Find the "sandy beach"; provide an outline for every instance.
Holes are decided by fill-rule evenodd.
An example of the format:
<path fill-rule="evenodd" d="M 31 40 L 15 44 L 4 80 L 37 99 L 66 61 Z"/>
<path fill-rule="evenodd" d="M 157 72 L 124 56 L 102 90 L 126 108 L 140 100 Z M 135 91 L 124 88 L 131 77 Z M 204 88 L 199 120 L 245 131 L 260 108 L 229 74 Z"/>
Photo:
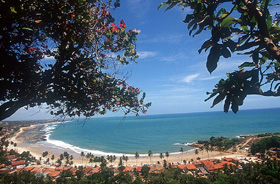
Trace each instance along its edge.
<path fill-rule="evenodd" d="M 15 149 L 19 152 L 28 151 L 34 156 L 35 156 L 38 160 L 40 156 L 44 160 L 50 157 L 50 163 L 54 163 L 59 157 L 59 155 L 66 151 L 67 152 L 74 157 L 73 161 L 75 165 L 79 166 L 80 165 L 97 165 L 100 163 L 88 163 L 88 160 L 84 157 L 83 159 L 80 154 L 70 149 L 68 149 L 49 144 L 41 143 L 44 138 L 45 132 L 40 130 L 47 124 L 37 124 L 39 125 L 32 125 L 28 127 L 23 127 L 9 140 L 17 143 L 16 147 L 10 145 L 9 149 Z M 215 158 L 229 157 L 236 158 L 243 158 L 247 155 L 238 153 L 228 152 L 223 152 L 213 151 L 208 153 L 205 151 L 201 151 L 197 154 L 195 154 L 195 148 L 192 150 L 183 152 L 183 153 L 177 152 L 179 153 L 170 153 L 168 159 L 163 152 L 164 157 L 162 160 L 159 156 L 159 154 L 155 154 L 151 157 L 145 156 L 140 156 L 137 160 L 134 156 L 130 156 L 127 162 L 123 161 L 123 165 L 136 165 L 136 164 L 140 166 L 146 164 L 154 164 L 158 162 L 163 163 L 163 160 L 165 160 L 169 163 L 175 163 L 173 164 L 182 163 L 184 159 L 188 162 L 192 160 L 196 160 L 198 157 L 202 159 Z M 112 164 L 114 166 L 118 166 L 119 159 L 118 157 Z M 42 153 L 47 150 L 49 154 L 44 158 L 42 157 Z M 51 160 L 51 155 L 55 155 L 55 159 Z M 53 122 L 48 124 L 54 124 L 60 122 Z M 108 165 L 111 165 L 109 162 Z"/>

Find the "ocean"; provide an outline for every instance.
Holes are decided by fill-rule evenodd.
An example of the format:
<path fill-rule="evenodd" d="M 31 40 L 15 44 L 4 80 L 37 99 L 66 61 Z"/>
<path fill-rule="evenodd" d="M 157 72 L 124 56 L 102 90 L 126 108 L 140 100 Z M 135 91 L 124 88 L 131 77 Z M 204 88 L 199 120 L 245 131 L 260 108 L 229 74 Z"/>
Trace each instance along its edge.
<path fill-rule="evenodd" d="M 85 121 L 81 120 L 75 120 L 65 123 L 47 125 L 44 129 L 47 135 L 47 140 L 43 143 L 70 149 L 78 153 L 82 151 L 86 152 L 90 152 L 96 155 L 113 155 L 120 156 L 124 154 L 130 156 L 134 155 L 136 151 L 142 155 L 146 154 L 150 150 L 154 153 L 166 153 L 164 152 L 174 153 L 178 152 L 181 147 L 185 150 L 190 150 L 194 148 L 187 144 L 202 140 L 208 140 L 212 136 L 216 137 L 221 136 L 232 138 L 243 135 L 280 132 L 280 107 L 273 109 L 247 110 L 239 111 L 237 114 L 220 112 L 191 113 L 181 114 L 157 115 L 145 115 L 138 117 L 126 117 L 92 118 Z"/>

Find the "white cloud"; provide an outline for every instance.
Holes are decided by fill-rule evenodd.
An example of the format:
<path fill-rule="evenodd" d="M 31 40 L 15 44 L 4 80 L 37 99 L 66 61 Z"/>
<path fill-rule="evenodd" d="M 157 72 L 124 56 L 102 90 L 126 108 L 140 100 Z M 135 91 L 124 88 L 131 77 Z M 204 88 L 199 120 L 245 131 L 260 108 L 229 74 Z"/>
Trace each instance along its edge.
<path fill-rule="evenodd" d="M 157 52 L 147 51 L 140 51 L 136 53 L 138 54 L 140 59 L 143 59 L 155 56 L 157 55 Z"/>
<path fill-rule="evenodd" d="M 182 60 L 186 60 L 190 58 L 189 57 L 187 54 L 183 53 L 178 53 L 180 54 L 176 54 L 171 56 L 162 57 L 160 60 L 169 62 L 173 62 Z"/>
<path fill-rule="evenodd" d="M 200 74 L 192 74 L 194 75 L 189 75 L 182 79 L 182 82 L 189 83 L 193 81 L 194 80 L 199 77 Z"/>
<path fill-rule="evenodd" d="M 199 79 L 199 80 L 204 81 L 211 80 L 219 78 L 221 78 L 221 76 L 211 76 L 209 77 L 204 77 Z"/>

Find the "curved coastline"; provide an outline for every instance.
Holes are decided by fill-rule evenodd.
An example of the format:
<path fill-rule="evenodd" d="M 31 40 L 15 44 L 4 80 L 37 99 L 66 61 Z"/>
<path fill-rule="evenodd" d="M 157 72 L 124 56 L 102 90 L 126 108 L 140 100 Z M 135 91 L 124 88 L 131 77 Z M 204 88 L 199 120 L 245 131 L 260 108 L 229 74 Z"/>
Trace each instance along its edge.
<path fill-rule="evenodd" d="M 22 137 L 26 135 L 29 131 L 36 129 L 36 127 L 44 125 L 45 126 L 39 130 L 46 136 L 46 140 L 53 141 L 48 139 L 53 128 L 42 129 L 51 124 L 58 126 L 59 122 L 51 122 L 53 123 L 44 124 L 32 125 L 28 127 L 21 127 L 19 132 L 14 135 L 14 136 L 10 139 L 19 145 L 15 149 L 20 152 L 26 151 L 30 151 L 31 154 L 37 158 L 42 157 L 42 153 L 45 151 L 48 151 L 49 155 L 43 159 L 50 158 L 53 154 L 57 159 L 60 154 L 66 151 L 75 158 L 73 160 L 75 165 L 88 165 L 83 160 L 80 155 L 80 151 L 84 151 L 86 153 L 90 152 L 96 156 L 100 156 L 96 154 L 100 152 L 102 156 L 114 155 L 118 158 L 124 155 L 129 157 L 127 164 L 132 165 L 138 164 L 136 165 L 151 164 L 156 163 L 163 160 L 159 158 L 160 153 L 155 153 L 150 157 L 146 154 L 139 154 L 140 158 L 136 159 L 134 154 L 110 153 L 100 151 L 94 152 L 96 150 L 89 150 L 86 152 L 87 149 L 78 148 L 73 150 L 74 145 L 68 144 L 69 148 L 60 145 L 63 141 L 57 142 L 55 144 L 51 144 L 55 142 L 42 141 L 42 140 L 35 143 L 26 142 Z M 166 158 L 164 153 L 164 158 L 169 162 L 175 162 L 173 163 L 181 162 L 184 160 L 188 160 L 195 159 L 198 157 L 203 157 L 203 153 L 195 154 L 195 148 L 191 150 L 185 151 L 183 153 L 179 152 L 173 152 L 169 153 L 169 157 Z M 209 158 L 219 158 L 227 156 L 234 157 L 243 157 L 246 155 L 242 154 L 237 155 L 233 153 L 212 151 Z M 111 165 L 117 166 L 119 161 L 117 158 Z"/>
<path fill-rule="evenodd" d="M 59 125 L 55 124 L 50 125 L 50 124 L 44 126 L 43 132 L 44 131 L 45 131 L 46 141 L 47 143 L 63 149 L 68 149 L 73 151 L 79 154 L 82 152 L 86 153 L 84 154 L 90 153 L 96 156 L 100 156 L 115 155 L 116 157 L 120 157 L 124 155 L 130 157 L 134 157 L 135 155 L 136 154 L 123 153 L 109 152 L 105 152 L 100 150 L 88 149 L 79 147 L 65 142 L 60 140 L 56 140 L 50 139 L 51 132 Z M 184 146 L 190 146 L 194 143 L 174 143 L 175 146 L 179 145 Z M 183 153 L 189 154 L 194 153 L 195 148 L 186 151 Z M 182 153 L 180 152 L 171 152 L 168 154 L 173 155 L 179 155 Z M 140 153 L 139 156 L 144 157 L 148 157 L 148 154 L 146 154 Z M 154 153 L 153 156 L 158 156 L 161 154 L 159 153 Z M 43 144 L 45 143 L 41 141 L 36 144 Z"/>

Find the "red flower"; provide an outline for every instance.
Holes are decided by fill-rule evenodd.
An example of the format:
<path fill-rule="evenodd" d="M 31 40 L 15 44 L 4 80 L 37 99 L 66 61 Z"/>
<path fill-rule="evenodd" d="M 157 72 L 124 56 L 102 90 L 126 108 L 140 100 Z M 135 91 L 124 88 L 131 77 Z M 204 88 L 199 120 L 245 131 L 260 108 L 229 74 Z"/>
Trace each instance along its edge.
<path fill-rule="evenodd" d="M 117 31 L 118 30 L 118 26 L 113 23 L 111 24 L 113 28 L 113 31 Z"/>
<path fill-rule="evenodd" d="M 122 29 L 126 28 L 126 25 L 124 21 L 122 19 L 120 22 L 120 26 Z"/>

